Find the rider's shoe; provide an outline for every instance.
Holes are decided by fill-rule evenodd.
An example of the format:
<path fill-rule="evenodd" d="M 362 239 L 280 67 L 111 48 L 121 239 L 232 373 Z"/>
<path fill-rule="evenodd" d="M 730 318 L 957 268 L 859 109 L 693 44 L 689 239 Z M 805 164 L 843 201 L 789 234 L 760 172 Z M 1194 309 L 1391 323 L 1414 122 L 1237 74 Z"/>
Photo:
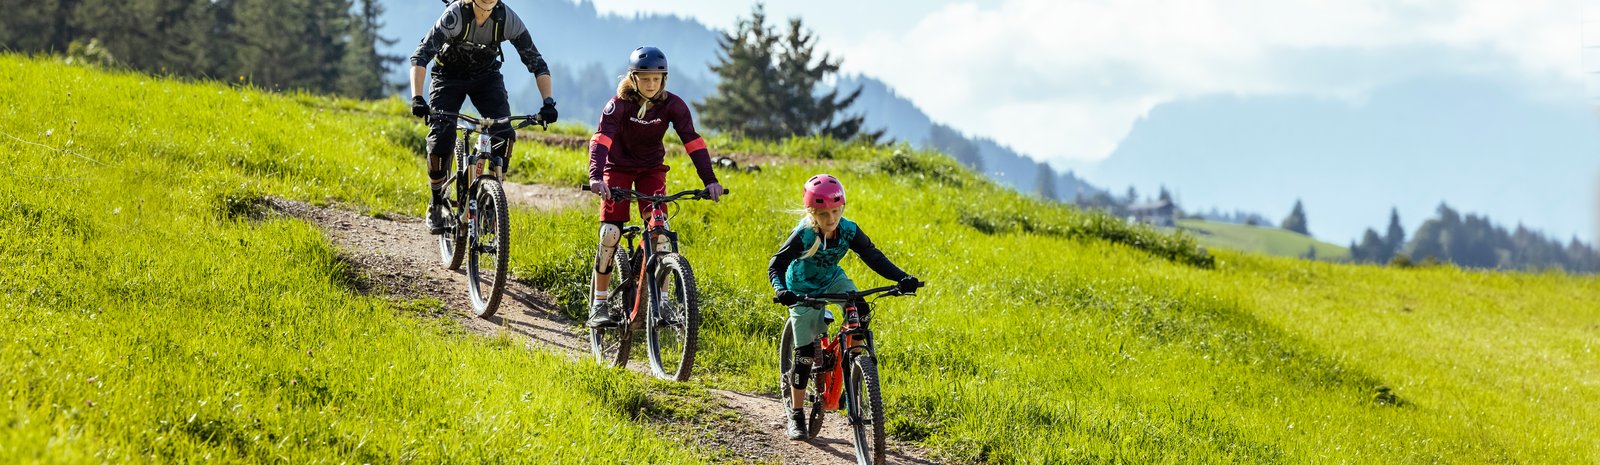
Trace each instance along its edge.
<path fill-rule="evenodd" d="M 591 328 L 603 328 L 616 327 L 618 324 L 616 320 L 611 314 L 609 307 L 605 301 L 595 301 L 590 308 L 590 313 L 586 325 Z"/>
<path fill-rule="evenodd" d="M 445 203 L 442 190 L 438 189 L 432 189 L 432 193 L 427 211 L 427 225 L 431 234 L 436 235 L 444 234 L 449 229 L 447 225 L 446 218 Z"/>
<path fill-rule="evenodd" d="M 787 437 L 791 440 L 803 440 L 807 439 L 806 420 L 803 409 L 791 409 L 787 425 Z"/>

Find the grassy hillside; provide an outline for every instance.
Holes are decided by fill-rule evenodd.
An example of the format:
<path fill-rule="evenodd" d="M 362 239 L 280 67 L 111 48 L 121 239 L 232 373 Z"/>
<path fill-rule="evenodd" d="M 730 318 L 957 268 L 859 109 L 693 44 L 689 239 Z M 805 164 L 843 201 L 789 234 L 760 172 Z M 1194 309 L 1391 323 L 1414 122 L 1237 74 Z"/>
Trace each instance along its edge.
<path fill-rule="evenodd" d="M 1039 202 L 977 180 L 941 156 L 797 139 L 780 144 L 712 143 L 716 151 L 778 153 L 759 174 L 722 173 L 733 194 L 720 203 L 684 204 L 673 221 L 699 277 L 707 309 L 699 379 L 716 385 L 775 392 L 775 346 L 784 311 L 767 301 L 766 262 L 798 217 L 792 211 L 803 179 L 823 170 L 842 177 L 852 197 L 846 216 L 857 220 L 894 261 L 932 283 L 919 297 L 880 300 L 876 315 L 892 433 L 925 442 L 951 457 L 1002 463 L 1120 462 L 1143 463 L 1357 462 L 1362 463 L 1588 463 L 1600 459 L 1600 435 L 1585 426 L 1599 420 L 1600 374 L 1595 342 L 1600 329 L 1600 283 L 1589 277 L 1468 272 L 1450 268 L 1399 270 L 1220 252 L 1213 268 L 1201 266 L 1186 238 L 1152 237 L 1110 218 Z M 567 297 L 570 311 L 579 312 L 594 240 L 595 210 L 518 218 L 516 272 Z M 540 148 L 518 162 L 519 172 L 541 182 L 576 186 L 583 177 L 581 151 Z M 687 159 L 676 157 L 668 189 L 696 188 Z M 860 286 L 885 283 L 852 258 L 846 268 Z"/>
<path fill-rule="evenodd" d="M 1193 235 L 1199 243 L 1214 248 L 1225 248 L 1282 257 L 1304 257 L 1311 248 L 1316 248 L 1316 258 L 1324 260 L 1349 259 L 1349 250 L 1345 247 L 1319 241 L 1313 238 L 1277 228 L 1267 228 L 1236 224 L 1209 222 L 1201 220 L 1178 220 L 1179 228 Z"/>
<path fill-rule="evenodd" d="M 929 445 L 949 458 L 997 463 L 1592 463 L 1600 460 L 1600 346 L 1600 282 L 1593 278 L 1341 265 L 1236 253 L 1197 256 L 1194 242 L 1020 196 L 978 178 L 938 155 L 801 139 L 765 145 L 713 138 L 713 152 L 775 153 L 760 173 L 722 173 L 733 194 L 720 203 L 685 203 L 672 221 L 700 280 L 707 316 L 696 383 L 775 393 L 775 341 L 785 310 L 768 302 L 765 262 L 798 217 L 792 212 L 801 181 L 823 170 L 842 177 L 852 197 L 848 212 L 899 265 L 932 283 L 920 296 L 877 301 L 875 317 L 892 434 Z M 8 371 L 0 461 L 119 462 L 239 461 L 340 462 L 616 462 L 626 455 L 651 463 L 701 460 L 626 415 L 653 404 L 659 384 L 462 334 L 443 320 L 409 317 L 427 305 L 354 295 L 328 244 L 309 225 L 287 220 L 248 221 L 262 194 L 347 202 L 377 211 L 421 211 L 421 161 L 412 151 L 421 130 L 397 102 L 367 104 L 239 91 L 216 85 L 186 85 L 8 57 L 0 60 L 3 157 L 0 287 L 9 295 L 0 332 L 0 364 Z M 578 312 L 594 245 L 595 210 L 514 213 L 513 264 L 518 276 L 557 292 Z M 526 180 L 576 186 L 584 176 L 583 152 L 521 143 L 512 169 Z M 697 187 L 686 159 L 674 156 L 669 189 Z M 846 269 L 862 287 L 884 283 L 852 257 Z"/>
<path fill-rule="evenodd" d="M 264 193 L 306 200 L 350 202 L 380 211 L 420 209 L 422 166 L 412 151 L 394 142 L 414 139 L 417 129 L 400 118 L 361 103 L 243 91 L 216 84 L 189 85 L 134 75 L 113 75 L 36 60 L 0 55 L 0 164 L 0 288 L 5 296 L 0 325 L 0 463 L 487 463 L 702 462 L 704 458 L 630 420 L 642 408 L 654 408 L 651 385 L 635 376 L 567 362 L 562 356 L 526 350 L 510 340 L 469 336 L 448 318 L 417 318 L 419 312 L 436 312 L 437 303 L 390 301 L 353 293 L 348 272 L 319 230 L 298 220 L 261 218 Z"/>

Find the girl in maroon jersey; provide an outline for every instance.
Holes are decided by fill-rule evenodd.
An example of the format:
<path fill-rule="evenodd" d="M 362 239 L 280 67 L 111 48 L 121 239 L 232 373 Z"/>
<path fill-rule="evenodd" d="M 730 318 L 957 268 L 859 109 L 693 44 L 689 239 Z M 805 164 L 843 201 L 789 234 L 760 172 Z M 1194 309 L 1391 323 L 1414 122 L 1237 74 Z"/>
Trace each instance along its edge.
<path fill-rule="evenodd" d="M 724 193 L 714 173 L 705 141 L 695 130 L 689 107 L 683 99 L 664 90 L 668 69 L 667 59 L 662 51 L 654 47 L 640 47 L 630 54 L 629 71 L 619 82 L 617 94 L 604 107 L 597 131 L 590 142 L 589 184 L 592 191 L 604 199 L 600 218 L 599 239 L 593 277 L 593 299 L 587 324 L 591 327 L 615 326 L 616 320 L 606 309 L 614 252 L 620 239 L 621 228 L 630 218 L 628 202 L 610 199 L 608 187 L 625 188 L 648 194 L 663 194 L 668 167 L 663 161 L 666 150 L 662 142 L 669 123 L 677 133 L 711 199 L 716 200 Z M 639 201 L 640 218 L 646 218 L 648 205 Z"/>

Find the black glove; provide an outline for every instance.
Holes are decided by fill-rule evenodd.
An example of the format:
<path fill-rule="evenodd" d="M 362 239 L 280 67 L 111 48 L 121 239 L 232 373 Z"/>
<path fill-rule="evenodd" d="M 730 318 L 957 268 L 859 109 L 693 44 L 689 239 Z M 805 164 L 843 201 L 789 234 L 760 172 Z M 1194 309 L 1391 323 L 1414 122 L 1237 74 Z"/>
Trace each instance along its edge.
<path fill-rule="evenodd" d="M 916 290 L 925 285 L 924 283 L 913 276 L 908 275 L 898 281 L 897 286 L 899 292 L 906 293 L 914 293 Z"/>
<path fill-rule="evenodd" d="M 556 122 L 558 118 L 558 113 L 556 109 L 556 101 L 551 97 L 546 97 L 543 101 L 543 105 L 539 111 L 538 114 L 545 124 L 552 124 Z"/>
<path fill-rule="evenodd" d="M 425 99 L 421 96 L 413 96 L 412 101 L 411 108 L 413 115 L 420 118 L 424 118 L 430 115 L 431 111 Z"/>
<path fill-rule="evenodd" d="M 777 290 L 774 300 L 775 301 L 786 306 L 791 306 L 799 302 L 800 298 L 798 295 L 787 289 Z"/>

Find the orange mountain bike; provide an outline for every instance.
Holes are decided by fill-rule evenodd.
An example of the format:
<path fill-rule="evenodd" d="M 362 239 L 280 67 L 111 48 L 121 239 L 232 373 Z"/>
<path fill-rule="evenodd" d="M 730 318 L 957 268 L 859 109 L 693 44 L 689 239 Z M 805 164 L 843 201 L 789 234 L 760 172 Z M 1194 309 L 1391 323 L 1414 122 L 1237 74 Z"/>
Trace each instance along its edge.
<path fill-rule="evenodd" d="M 867 308 L 867 298 L 879 294 L 890 296 L 916 295 L 900 291 L 898 286 L 887 286 L 872 289 L 835 294 L 801 295 L 799 303 L 817 306 L 834 305 L 842 307 L 844 319 L 835 337 L 821 336 L 807 389 L 807 400 L 811 406 L 808 422 L 810 438 L 821 432 L 823 412 L 843 410 L 854 433 L 855 451 L 860 464 L 884 464 L 886 434 L 882 400 L 872 332 L 869 327 L 871 315 Z M 793 405 L 790 377 L 794 349 L 792 325 L 786 323 L 779 347 L 780 371 L 780 388 L 784 410 Z M 828 324 L 833 322 L 832 313 L 825 317 Z"/>

